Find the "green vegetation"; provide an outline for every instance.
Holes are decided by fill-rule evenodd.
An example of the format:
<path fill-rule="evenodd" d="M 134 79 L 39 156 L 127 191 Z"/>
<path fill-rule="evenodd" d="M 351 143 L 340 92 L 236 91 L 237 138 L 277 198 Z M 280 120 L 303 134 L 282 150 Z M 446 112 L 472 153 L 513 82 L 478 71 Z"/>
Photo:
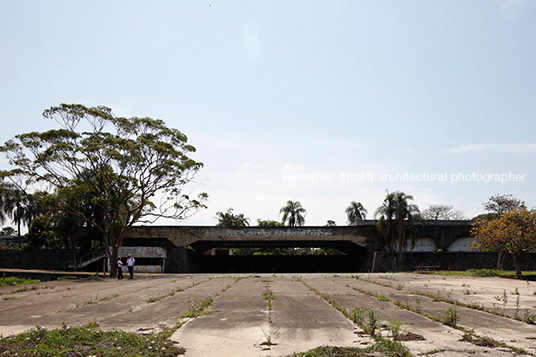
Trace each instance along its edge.
<path fill-rule="evenodd" d="M 384 239 L 389 250 L 394 254 L 395 250 L 398 251 L 396 263 L 397 263 L 397 270 L 401 270 L 404 265 L 404 253 L 408 240 L 413 246 L 417 235 L 417 231 L 414 226 L 414 222 L 419 218 L 419 211 L 418 206 L 409 202 L 413 200 L 413 196 L 397 191 L 392 193 L 388 193 L 381 206 L 375 212 L 373 217 L 378 218 L 377 223 L 377 230 Z"/>
<path fill-rule="evenodd" d="M 64 325 L 59 329 L 49 330 L 38 326 L 27 332 L 14 336 L 0 339 L 0 354 L 4 355 L 33 357 L 42 356 L 86 356 L 90 355 L 101 356 L 148 356 L 169 357 L 184 354 L 185 350 L 174 346 L 172 342 L 166 340 L 165 334 L 158 334 L 142 335 L 117 330 L 105 331 L 98 329 L 99 325 L 94 323 L 79 327 Z"/>
<path fill-rule="evenodd" d="M 389 322 L 387 326 L 388 330 L 390 331 L 392 336 L 395 341 L 399 339 L 400 334 L 405 332 L 405 330 L 406 330 L 404 326 L 403 321 L 399 320 L 389 320 Z"/>
<path fill-rule="evenodd" d="M 249 226 L 249 218 L 246 218 L 243 213 L 238 214 L 234 214 L 233 208 L 229 208 L 226 212 L 217 212 L 216 217 L 218 220 L 217 226 L 230 227 L 242 227 Z"/>
<path fill-rule="evenodd" d="M 286 205 L 280 209 L 280 214 L 283 214 L 282 223 L 286 223 L 290 226 L 303 226 L 305 222 L 306 211 L 301 205 L 300 201 L 295 201 L 289 200 Z"/>
<path fill-rule="evenodd" d="M 294 353 L 291 357 L 374 357 L 379 355 L 387 357 L 400 357 L 411 356 L 411 355 L 404 346 L 396 342 L 385 339 L 368 348 L 346 347 L 342 347 L 322 346 L 306 352 L 300 353 Z"/>
<path fill-rule="evenodd" d="M 413 273 L 420 274 L 438 275 L 453 276 L 481 277 L 503 277 L 512 278 L 516 276 L 516 271 L 511 271 L 492 269 L 469 269 L 464 271 L 446 271 L 442 270 L 440 271 L 433 271 L 425 272 L 419 271 Z M 536 275 L 536 271 L 526 271 L 525 274 L 528 275 Z"/>
<path fill-rule="evenodd" d="M 0 287 L 11 286 L 36 283 L 38 282 L 38 280 L 32 279 L 27 279 L 15 277 L 6 277 L 4 273 L 4 276 L 0 278 Z"/>
<path fill-rule="evenodd" d="M 455 305 L 451 305 L 445 312 L 441 317 L 441 322 L 451 327 L 457 327 L 458 319 L 459 321 L 459 316 L 456 308 Z"/>
<path fill-rule="evenodd" d="M 200 316 L 206 315 L 211 313 L 210 308 L 211 304 L 213 303 L 213 299 L 212 298 L 208 298 L 208 299 L 203 300 L 197 304 L 192 305 L 191 309 L 187 312 L 184 313 L 179 317 L 184 318 L 196 318 Z"/>
<path fill-rule="evenodd" d="M 506 253 L 512 256 L 516 272 L 516 277 L 521 277 L 522 275 L 519 259 L 524 252 L 532 250 L 536 247 L 536 209 L 529 210 L 523 206 L 501 214 L 498 218 L 483 220 L 478 220 L 473 223 L 473 227 L 471 233 L 476 239 L 471 246 L 478 248 Z"/>
<path fill-rule="evenodd" d="M 298 278 L 304 285 L 339 311 L 345 316 L 373 337 L 376 341 L 375 345 L 365 349 L 353 348 L 348 349 L 336 347 L 321 347 L 317 349 L 309 351 L 304 354 L 294 354 L 294 356 L 309 356 L 313 357 L 320 356 L 334 356 L 338 357 L 349 356 L 376 356 L 367 353 L 381 352 L 383 356 L 402 357 L 408 357 L 412 355 L 407 348 L 402 343 L 381 337 L 380 324 L 378 318 L 374 310 L 367 310 L 366 314 L 369 321 L 365 322 L 365 313 L 363 307 L 357 306 L 349 311 L 337 300 L 333 296 L 319 291 Z"/>
<path fill-rule="evenodd" d="M 196 149 L 187 142 L 187 137 L 176 129 L 168 128 L 163 121 L 149 118 L 127 118 L 114 116 L 111 109 L 103 106 L 89 107 L 78 104 L 62 104 L 44 111 L 43 117 L 57 122 L 61 127 L 43 132 L 31 132 L 17 135 L 0 147 L 0 152 L 4 153 L 13 169 L 0 172 L 4 183 L 24 182 L 27 187 L 15 187 L 24 192 L 31 192 L 42 186 L 50 187 L 50 193 L 41 194 L 35 205 L 47 209 L 39 228 L 29 231 L 39 242 L 46 242 L 52 232 L 69 239 L 61 245 L 72 248 L 80 247 L 81 231 L 87 227 L 104 242 L 104 247 L 115 262 L 126 231 L 137 222 L 160 217 L 183 219 L 205 206 L 206 194 L 190 195 L 184 192 L 184 186 L 190 182 L 203 165 L 189 157 Z M 113 263 L 111 274 L 115 277 L 116 267 Z M 59 224 L 59 231 L 54 228 L 55 223 Z"/>
<path fill-rule="evenodd" d="M 364 220 L 366 217 L 367 211 L 364 207 L 360 202 L 352 201 L 348 207 L 346 208 L 345 212 L 347 216 L 348 223 L 350 224 L 355 221 L 360 220 Z"/>
<path fill-rule="evenodd" d="M 167 294 L 156 297 L 149 298 L 149 299 L 145 301 L 148 303 L 153 303 L 159 301 L 168 297 L 174 296 L 175 292 L 176 291 L 173 291 Z M 178 289 L 177 291 L 179 291 Z M 180 291 L 182 291 L 181 289 Z"/>

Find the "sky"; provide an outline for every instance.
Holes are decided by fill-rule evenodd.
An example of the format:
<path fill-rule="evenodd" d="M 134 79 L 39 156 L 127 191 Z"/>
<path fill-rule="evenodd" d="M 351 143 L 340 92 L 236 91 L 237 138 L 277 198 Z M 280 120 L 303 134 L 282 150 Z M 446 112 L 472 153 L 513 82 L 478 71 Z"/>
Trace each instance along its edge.
<path fill-rule="evenodd" d="M 56 127 L 54 122 L 42 118 L 43 110 L 64 103 L 108 106 L 117 116 L 158 118 L 184 133 L 197 151 L 192 157 L 205 164 L 188 190 L 208 193 L 207 207 L 184 222 L 159 222 L 163 224 L 216 225 L 215 215 L 231 208 L 249 218 L 252 226 L 259 219 L 281 220 L 279 212 L 288 200 L 299 201 L 307 211 L 305 225 L 322 226 L 332 219 L 339 225 L 347 225 L 345 210 L 352 200 L 363 203 L 371 219 L 388 192 L 401 191 L 411 196 L 422 211 L 432 204 L 450 204 L 470 218 L 483 212 L 483 203 L 494 194 L 511 194 L 536 207 L 536 0 L 350 1 L 263 0 L 251 1 L 60 1 L 0 0 L 0 143 L 27 131 L 45 131 Z M 9 169 L 6 159 L 0 158 L 0 169 Z"/>

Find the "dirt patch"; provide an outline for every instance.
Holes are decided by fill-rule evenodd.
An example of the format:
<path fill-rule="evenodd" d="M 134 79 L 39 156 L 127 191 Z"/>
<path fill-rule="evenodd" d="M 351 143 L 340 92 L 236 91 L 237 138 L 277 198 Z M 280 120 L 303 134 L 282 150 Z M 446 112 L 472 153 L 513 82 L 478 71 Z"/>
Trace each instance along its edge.
<path fill-rule="evenodd" d="M 492 348 L 497 347 L 496 344 L 484 338 L 475 337 L 469 334 L 464 334 L 461 340 L 460 341 L 464 342 L 468 342 L 473 344 L 477 346 L 484 347 Z"/>
<path fill-rule="evenodd" d="M 424 336 L 414 333 L 410 332 L 408 332 L 404 334 L 400 334 L 397 339 L 399 341 L 422 341 L 426 340 L 424 337 Z"/>

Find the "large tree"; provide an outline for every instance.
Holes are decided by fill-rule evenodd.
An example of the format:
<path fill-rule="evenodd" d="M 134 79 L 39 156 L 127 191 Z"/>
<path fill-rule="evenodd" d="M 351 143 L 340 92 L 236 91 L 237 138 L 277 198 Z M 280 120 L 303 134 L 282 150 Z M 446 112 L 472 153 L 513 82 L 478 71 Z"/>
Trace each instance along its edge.
<path fill-rule="evenodd" d="M 364 220 L 366 217 L 367 211 L 364 207 L 360 202 L 352 201 L 345 211 L 347 216 L 348 222 L 350 224 L 355 221 L 358 220 Z"/>
<path fill-rule="evenodd" d="M 503 213 L 510 212 L 518 208 L 525 207 L 525 202 L 515 197 L 511 194 L 496 194 L 490 197 L 487 202 L 483 202 L 484 209 L 489 213 L 482 215 L 480 215 L 474 218 L 474 221 L 477 221 L 481 219 L 494 219 L 500 217 Z M 498 249 L 497 269 L 502 270 L 504 265 L 505 251 L 504 249 Z"/>
<path fill-rule="evenodd" d="M 303 226 L 305 222 L 306 211 L 301 205 L 300 201 L 293 201 L 289 200 L 285 206 L 280 209 L 280 214 L 283 214 L 282 221 L 283 224 L 286 223 L 290 226 Z"/>
<path fill-rule="evenodd" d="M 428 220 L 462 220 L 466 219 L 465 215 L 460 210 L 454 209 L 454 207 L 450 205 L 438 204 L 434 204 L 423 210 L 421 215 L 423 219 Z"/>
<path fill-rule="evenodd" d="M 486 220 L 477 220 L 473 225 L 471 233 L 477 239 L 473 243 L 473 247 L 486 249 L 503 251 L 512 255 L 516 272 L 516 277 L 522 277 L 521 268 L 519 262 L 519 258 L 524 251 L 536 249 L 536 210 L 528 210 L 524 207 L 519 207 L 508 211 L 495 218 Z"/>
<path fill-rule="evenodd" d="M 414 224 L 415 220 L 419 217 L 419 211 L 418 206 L 409 202 L 413 200 L 413 197 L 397 190 L 396 192 L 388 193 L 381 206 L 375 212 L 374 216 L 377 220 L 377 227 L 380 234 L 385 240 L 387 248 L 393 252 L 398 249 L 398 256 L 397 265 L 400 270 L 403 266 L 403 253 L 406 248 L 409 239 L 413 246 L 417 233 Z"/>
<path fill-rule="evenodd" d="M 525 202 L 515 197 L 511 194 L 497 194 L 490 197 L 487 202 L 483 203 L 484 208 L 487 212 L 494 213 L 500 215 L 506 212 L 512 211 L 518 208 L 525 207 Z"/>
<path fill-rule="evenodd" d="M 4 144 L 0 149 L 7 157 L 14 170 L 4 172 L 4 176 L 23 175 L 29 184 L 42 184 L 52 189 L 57 196 L 55 208 L 75 215 L 100 231 L 108 254 L 113 262 L 117 260 L 118 250 L 128 229 L 136 223 L 151 223 L 160 218 L 184 219 L 205 205 L 206 194 L 202 193 L 194 197 L 183 189 L 203 165 L 188 156 L 196 150 L 188 144 L 186 136 L 179 131 L 168 127 L 162 120 L 135 117 L 127 118 L 114 116 L 111 109 L 103 106 L 89 107 L 78 104 L 62 104 L 44 111 L 43 117 L 57 121 L 61 128 L 40 132 L 32 132 L 18 135 Z M 68 205 L 74 197 L 85 204 Z M 98 214 L 87 215 L 88 205 Z M 115 264 L 111 264 L 113 276 L 116 272 Z"/>

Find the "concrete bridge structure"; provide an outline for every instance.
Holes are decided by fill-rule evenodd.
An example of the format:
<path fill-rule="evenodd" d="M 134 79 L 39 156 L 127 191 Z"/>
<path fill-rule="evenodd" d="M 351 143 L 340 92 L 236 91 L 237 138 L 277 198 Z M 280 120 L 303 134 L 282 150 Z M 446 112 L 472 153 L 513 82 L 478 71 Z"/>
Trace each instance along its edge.
<path fill-rule="evenodd" d="M 130 229 L 124 241 L 124 246 L 139 247 L 158 246 L 168 250 L 165 262 L 167 272 L 250 272 L 294 271 L 298 272 L 313 271 L 362 271 L 371 265 L 372 256 L 371 252 L 384 250 L 384 240 L 379 236 L 374 220 L 355 221 L 351 226 L 285 227 L 239 227 L 233 228 L 209 226 L 137 226 Z M 419 239 L 414 249 L 419 252 L 434 252 L 440 249 L 446 252 L 458 241 L 470 239 L 471 221 L 425 221 L 417 224 Z M 231 248 L 335 248 L 346 255 L 330 256 L 215 256 L 211 257 L 204 254 L 212 249 Z"/>
<path fill-rule="evenodd" d="M 252 248 L 295 247 L 332 247 L 350 253 L 356 250 L 381 250 L 384 244 L 373 220 L 356 221 L 349 226 L 269 227 L 235 227 L 231 228 L 215 226 L 136 226 L 129 230 L 125 239 L 131 245 L 138 244 L 144 246 L 151 245 L 158 246 L 191 247 L 195 252 L 203 253 L 213 248 L 233 248 L 248 247 Z M 447 250 L 457 239 L 470 237 L 471 221 L 424 221 L 416 224 L 419 234 L 419 239 L 425 239 L 432 240 L 437 248 Z"/>

